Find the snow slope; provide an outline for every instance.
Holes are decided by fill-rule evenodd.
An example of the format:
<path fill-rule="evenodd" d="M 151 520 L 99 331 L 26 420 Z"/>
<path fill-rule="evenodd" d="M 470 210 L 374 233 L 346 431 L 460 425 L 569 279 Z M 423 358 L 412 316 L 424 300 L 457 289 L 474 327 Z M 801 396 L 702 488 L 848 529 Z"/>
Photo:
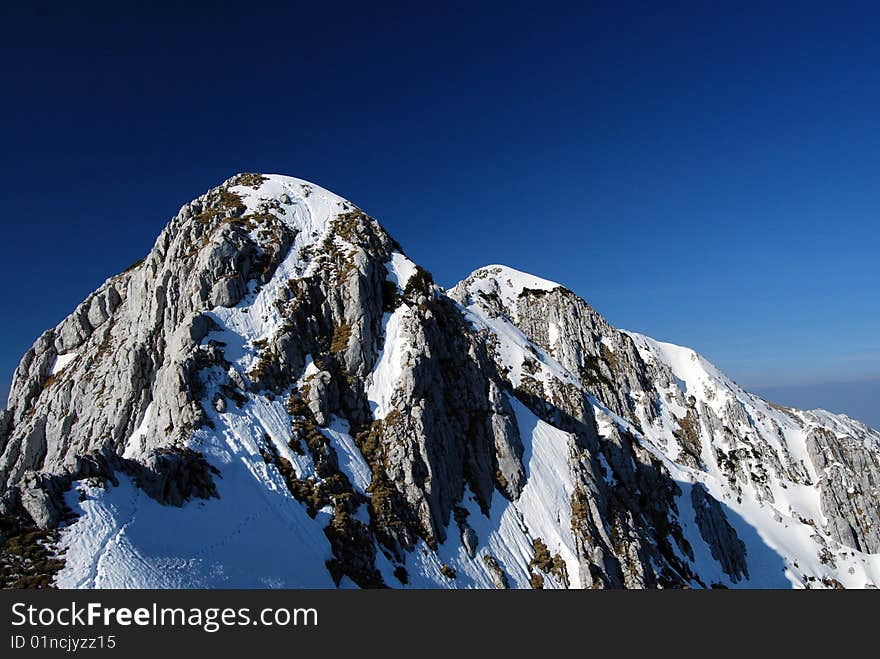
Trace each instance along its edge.
<path fill-rule="evenodd" d="M 602 435 L 615 426 L 632 433 L 661 460 L 684 491 L 678 499 L 680 520 L 690 545 L 696 548 L 695 572 L 725 586 L 804 587 L 831 578 L 852 589 L 880 583 L 880 554 L 868 554 L 840 544 L 822 530 L 823 520 L 817 483 L 822 475 L 816 473 L 806 447 L 807 432 L 819 425 L 836 429 L 839 434 L 859 437 L 871 450 L 880 450 L 880 434 L 849 418 L 820 410 L 808 412 L 779 408 L 743 390 L 712 364 L 691 349 L 653 340 L 640 334 L 625 332 L 634 342 L 645 363 L 671 369 L 678 396 L 661 390 L 659 418 L 652 421 L 642 408 L 637 425 L 616 415 L 594 398 L 594 411 Z M 703 403 L 722 419 L 730 418 L 729 410 L 742 410 L 739 432 L 757 437 L 774 451 L 806 472 L 805 484 L 782 478 L 768 478 L 769 495 L 752 488 L 734 488 L 720 468 L 706 438 L 719 439 L 703 427 L 702 468 L 691 467 L 680 459 L 685 452 L 675 436 L 687 409 L 677 401 L 692 396 L 698 405 Z M 499 340 L 495 355 L 515 386 L 522 380 L 524 359 L 530 357 L 539 370 L 529 375 L 541 382 L 553 380 L 585 388 L 578 375 L 564 368 L 547 350 L 529 341 L 510 318 L 517 316 L 518 301 L 525 289 L 552 290 L 560 286 L 504 266 L 491 266 L 475 272 L 464 284 L 473 300 L 499 292 L 510 315 L 497 315 L 478 301 L 463 310 L 474 326 L 485 328 Z M 689 488 L 699 482 L 730 511 L 728 516 L 757 566 L 743 582 L 734 582 L 720 570 L 718 561 L 711 557 L 695 523 Z M 548 320 L 548 335 L 551 346 L 558 340 L 555 326 Z M 600 342 L 613 346 L 606 336 Z"/>

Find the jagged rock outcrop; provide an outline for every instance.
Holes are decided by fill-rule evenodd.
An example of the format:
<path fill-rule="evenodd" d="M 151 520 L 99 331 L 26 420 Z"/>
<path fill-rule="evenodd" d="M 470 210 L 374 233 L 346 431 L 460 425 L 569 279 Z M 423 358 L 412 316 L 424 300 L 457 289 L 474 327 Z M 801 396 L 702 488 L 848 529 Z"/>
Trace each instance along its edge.
<path fill-rule="evenodd" d="M 727 518 L 720 504 L 709 495 L 705 487 L 701 484 L 695 484 L 691 490 L 692 503 L 696 514 L 696 521 L 702 537 L 710 547 L 712 555 L 721 565 L 723 570 L 735 583 L 748 576 L 747 553 L 746 546 L 739 538 Z"/>
<path fill-rule="evenodd" d="M 880 553 L 880 455 L 850 436 L 839 437 L 827 428 L 815 427 L 807 435 L 807 449 L 819 475 L 822 514 L 828 519 L 826 530 L 839 542 L 871 554 Z"/>
<path fill-rule="evenodd" d="M 479 269 L 447 293 L 407 257 L 377 221 L 341 197 L 292 177 L 241 174 L 182 207 L 144 260 L 109 280 L 26 352 L 14 376 L 7 410 L 0 412 L 0 513 L 11 535 L 0 554 L 4 583 L 73 586 L 301 585 L 651 588 L 655 587 L 869 585 L 879 578 L 878 433 L 843 416 L 776 407 L 744 391 L 692 351 L 613 328 L 586 302 L 557 284 L 498 265 Z M 21 548 L 50 532 L 65 560 L 23 563 Z"/>

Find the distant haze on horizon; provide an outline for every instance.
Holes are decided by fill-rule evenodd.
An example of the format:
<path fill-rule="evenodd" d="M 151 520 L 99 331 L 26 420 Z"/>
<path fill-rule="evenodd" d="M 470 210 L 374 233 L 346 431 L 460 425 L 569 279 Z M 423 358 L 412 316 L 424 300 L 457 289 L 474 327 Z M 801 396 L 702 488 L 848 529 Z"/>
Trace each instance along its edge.
<path fill-rule="evenodd" d="M 832 412 L 845 414 L 874 428 L 880 429 L 880 379 L 840 383 L 811 384 L 755 388 L 751 391 L 772 402 L 801 409 L 810 409 L 821 408 Z"/>
<path fill-rule="evenodd" d="M 448 286 L 487 263 L 503 263 L 561 283 L 585 299 L 615 326 L 695 349 L 746 388 L 797 408 L 825 407 L 878 426 L 880 275 L 876 255 L 880 168 L 880 41 L 875 37 L 880 5 L 824 7 L 770 3 L 731 7 L 701 1 L 670 6 L 622 2 L 542 11 L 507 3 L 387 5 L 253 7 L 241 17 L 180 2 L 172 14 L 147 6 L 39 6 L 8 2 L 0 9 L 1 49 L 7 63 L 0 117 L 6 129 L 2 148 L 4 237 L 0 244 L 0 293 L 10 313 L 0 328 L 0 385 L 6 385 L 25 350 L 105 280 L 144 256 L 180 206 L 239 171 L 279 172 L 308 179 L 353 201 L 382 222 L 412 258 Z"/>

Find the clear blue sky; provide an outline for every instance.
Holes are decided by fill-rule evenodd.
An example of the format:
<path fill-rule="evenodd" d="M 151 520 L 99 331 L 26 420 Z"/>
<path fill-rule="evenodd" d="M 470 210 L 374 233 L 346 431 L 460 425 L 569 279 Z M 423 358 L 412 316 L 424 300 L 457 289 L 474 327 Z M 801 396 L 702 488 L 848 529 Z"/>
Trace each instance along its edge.
<path fill-rule="evenodd" d="M 609 3 L 605 6 L 419 3 L 419 8 L 244 4 L 234 8 L 178 2 L 165 9 L 136 10 L 120 4 L 31 8 L 6 3 L 0 14 L 4 68 L 0 160 L 3 170 L 0 278 L 7 314 L 1 326 L 0 383 L 5 383 L 29 343 L 104 280 L 144 255 L 179 205 L 239 171 L 281 172 L 310 179 L 351 199 L 381 220 L 412 256 L 448 286 L 485 263 L 501 262 L 560 281 L 585 297 L 614 324 L 698 349 L 746 386 L 809 385 L 880 378 L 880 269 L 877 264 L 880 187 L 880 14 L 871 4 L 816 7 L 798 1 L 723 8 L 712 3 Z"/>

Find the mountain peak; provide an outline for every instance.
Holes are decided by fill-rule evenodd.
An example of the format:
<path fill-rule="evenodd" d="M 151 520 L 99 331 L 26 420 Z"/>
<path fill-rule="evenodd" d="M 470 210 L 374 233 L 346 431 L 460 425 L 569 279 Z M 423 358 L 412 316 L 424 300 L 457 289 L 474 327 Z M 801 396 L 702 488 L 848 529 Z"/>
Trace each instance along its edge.
<path fill-rule="evenodd" d="M 57 561 L 37 564 L 0 552 L 0 578 L 79 587 L 252 587 L 257 586 L 564 587 L 863 586 L 880 582 L 880 434 L 843 416 L 783 409 L 746 392 L 694 351 L 615 329 L 573 292 L 549 280 L 499 264 L 480 268 L 445 294 L 372 218 L 340 196 L 301 179 L 273 174 L 239 174 L 182 207 L 143 261 L 105 283 L 25 353 L 15 373 L 7 410 L 0 411 L 0 519 L 28 553 L 56 551 Z"/>
<path fill-rule="evenodd" d="M 494 280 L 507 292 L 518 295 L 523 289 L 550 291 L 564 286 L 557 283 L 527 272 L 502 264 L 491 264 L 482 267 L 472 272 L 465 281 L 477 282 L 481 280 Z"/>
<path fill-rule="evenodd" d="M 268 219 L 275 217 L 294 230 L 315 238 L 324 235 L 331 220 L 344 213 L 357 210 L 353 204 L 340 196 L 322 187 L 303 179 L 277 174 L 241 173 L 235 175 L 182 207 L 179 216 L 203 222 L 207 222 L 217 217 L 241 223 L 251 229 Z"/>
<path fill-rule="evenodd" d="M 450 289 L 450 296 L 467 305 L 472 298 L 476 297 L 486 301 L 498 303 L 511 312 L 515 311 L 518 299 L 526 291 L 535 291 L 548 292 L 558 289 L 566 289 L 560 284 L 508 266 L 499 264 L 491 264 L 475 270 L 466 278 Z"/>

